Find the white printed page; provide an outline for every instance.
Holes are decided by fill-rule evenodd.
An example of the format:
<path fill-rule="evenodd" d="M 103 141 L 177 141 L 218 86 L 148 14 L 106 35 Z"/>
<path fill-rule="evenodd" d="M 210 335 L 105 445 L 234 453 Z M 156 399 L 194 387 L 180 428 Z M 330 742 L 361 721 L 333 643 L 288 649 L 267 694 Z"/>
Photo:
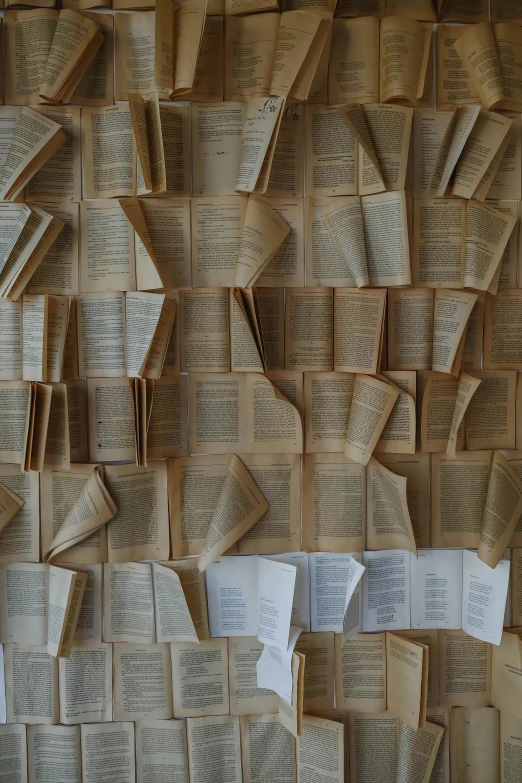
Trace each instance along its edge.
<path fill-rule="evenodd" d="M 509 561 L 502 559 L 493 570 L 479 559 L 475 551 L 463 550 L 463 557 L 462 629 L 470 635 L 485 642 L 489 642 L 496 645 L 500 645 L 508 587 L 510 567 Z"/>
<path fill-rule="evenodd" d="M 462 627 L 462 549 L 421 549 L 411 562 L 411 628 L 432 629 L 439 628 L 458 629 Z"/>
<path fill-rule="evenodd" d="M 210 636 L 214 637 L 227 636 L 257 636 L 258 628 L 258 590 L 257 557 L 252 555 L 247 557 L 222 557 L 215 561 L 206 571 L 206 579 Z"/>
<path fill-rule="evenodd" d="M 291 622 L 293 598 L 296 578 L 296 567 L 276 562 L 263 557 L 258 557 L 258 630 L 257 637 L 264 645 L 276 646 L 283 650 L 287 650 Z"/>

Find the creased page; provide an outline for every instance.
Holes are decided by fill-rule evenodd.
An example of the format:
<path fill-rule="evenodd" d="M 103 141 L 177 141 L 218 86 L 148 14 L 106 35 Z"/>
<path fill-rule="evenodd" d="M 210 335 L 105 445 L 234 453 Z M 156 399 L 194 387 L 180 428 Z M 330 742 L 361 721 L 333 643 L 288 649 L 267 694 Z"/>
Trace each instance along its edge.
<path fill-rule="evenodd" d="M 295 405 L 288 400 L 269 379 L 259 373 L 246 373 L 245 378 L 245 388 L 247 419 L 246 430 L 246 448 L 236 450 L 257 453 L 303 453 L 303 440 L 301 416 Z"/>
<path fill-rule="evenodd" d="M 366 118 L 366 113 L 360 103 L 353 103 L 336 107 L 338 112 L 350 131 L 357 140 L 361 148 L 359 158 L 359 167 L 361 170 L 362 159 L 365 155 L 366 165 L 364 181 L 364 185 L 371 188 L 365 192 L 381 192 L 386 190 L 386 186 L 383 175 L 374 145 L 373 139 Z"/>
<path fill-rule="evenodd" d="M 13 201 L 32 177 L 66 141 L 66 135 L 59 124 L 28 107 L 21 109 L 7 155 L 0 170 L 0 195 L 2 199 Z"/>
<path fill-rule="evenodd" d="M 235 191 L 250 192 L 265 192 L 267 188 L 275 146 L 284 105 L 284 98 L 278 97 L 254 98 L 248 101 L 243 126 L 235 187 Z"/>
<path fill-rule="evenodd" d="M 357 163 L 358 147 L 355 137 L 348 129 L 334 106 L 315 105 L 305 105 L 305 159 L 306 167 L 305 172 L 306 192 L 308 196 L 324 196 L 357 195 Z"/>
<path fill-rule="evenodd" d="M 291 231 L 290 226 L 270 207 L 268 203 L 250 195 L 248 202 L 243 223 L 234 276 L 234 285 L 244 288 L 252 287 Z"/>
<path fill-rule="evenodd" d="M 332 240 L 346 265 L 348 275 L 354 279 L 357 287 L 369 286 L 369 276 L 361 204 L 359 196 L 335 198 L 324 210 L 322 216 Z"/>
<path fill-rule="evenodd" d="M 48 579 L 48 620 L 47 649 L 50 655 L 58 657 L 65 657 L 69 656 L 87 580 L 87 574 L 68 570 L 54 566 L 49 566 Z"/>
<path fill-rule="evenodd" d="M 400 191 L 408 187 L 407 178 L 413 110 L 407 107 L 390 104 L 365 104 L 362 108 L 366 125 L 375 151 L 375 156 L 378 162 L 378 170 L 366 145 L 362 144 L 358 155 L 358 186 L 360 195 L 378 193 L 385 189 L 389 191 Z M 385 187 L 380 187 L 382 182 Z"/>
<path fill-rule="evenodd" d="M 319 15 L 311 13 L 306 10 L 299 10 L 295 11 L 285 11 L 281 14 L 278 34 L 274 53 L 273 68 L 270 86 L 270 94 L 284 97 L 288 95 L 305 60 L 319 29 L 321 19 Z"/>
<path fill-rule="evenodd" d="M 335 288 L 334 293 L 334 371 L 375 375 L 378 371 L 386 298 L 386 289 L 370 290 Z"/>
<path fill-rule="evenodd" d="M 403 721 L 399 719 L 398 736 L 398 756 L 397 773 L 405 779 L 416 779 L 421 783 L 434 783 L 437 779 L 432 773 L 440 744 L 445 729 L 431 722 L 426 721 L 423 727 L 416 730 Z"/>
<path fill-rule="evenodd" d="M 269 509 L 269 505 L 246 468 L 238 457 L 232 455 L 218 502 L 213 514 L 198 563 L 198 568 L 203 571 L 251 528 L 263 515 Z"/>
<path fill-rule="evenodd" d="M 454 111 L 451 119 L 446 129 L 438 150 L 433 167 L 430 184 L 430 189 L 435 192 L 429 194 L 439 198 L 444 196 L 453 172 L 470 134 L 479 117 L 480 107 L 476 106 L 459 106 Z"/>
<path fill-rule="evenodd" d="M 173 73 L 172 92 L 173 96 L 181 96 L 191 91 L 194 86 L 198 61 L 198 55 L 200 50 L 203 34 L 207 9 L 207 0 L 190 0 L 187 2 L 175 3 L 173 15 Z"/>
<path fill-rule="evenodd" d="M 189 610 L 180 578 L 174 569 L 165 567 L 157 563 L 152 563 L 152 570 L 154 593 L 154 600 L 158 642 L 198 642 L 198 636 Z"/>
<path fill-rule="evenodd" d="M 6 527 L 15 515 L 24 505 L 25 501 L 12 491 L 9 487 L 2 483 L 0 483 L 0 531 Z"/>
<path fill-rule="evenodd" d="M 433 352 L 432 367 L 434 371 L 458 375 L 460 367 L 459 347 L 462 339 L 465 335 L 466 325 L 472 309 L 479 295 L 470 293 L 438 289 L 435 294 L 433 328 Z"/>
<path fill-rule="evenodd" d="M 381 454 L 414 454 L 416 449 L 416 392 L 417 374 L 413 371 L 382 371 L 378 377 L 394 385 L 400 392 L 375 448 L 375 452 Z"/>
<path fill-rule="evenodd" d="M 371 550 L 400 549 L 408 550 L 416 554 L 417 551 L 408 508 L 406 491 L 407 479 L 394 473 L 372 457 L 367 466 L 367 548 Z"/>
<path fill-rule="evenodd" d="M 488 290 L 502 261 L 502 257 L 516 224 L 516 217 L 509 213 L 504 213 L 492 206 L 472 200 L 468 203 L 466 221 L 466 235 L 464 269 L 464 287 L 480 290 Z"/>
<path fill-rule="evenodd" d="M 455 403 L 453 411 L 447 443 L 446 453 L 450 457 L 455 458 L 456 454 L 459 432 L 464 416 L 473 396 L 481 383 L 481 379 L 474 377 L 463 371 L 460 374 Z"/>
<path fill-rule="evenodd" d="M 50 547 L 44 554 L 44 558 L 48 561 L 54 560 L 60 553 L 90 536 L 111 519 L 117 511 L 116 506 L 104 484 L 100 467 L 93 470 L 85 482 L 81 492 L 58 531 L 54 536 Z"/>
<path fill-rule="evenodd" d="M 495 112 L 487 112 L 482 109 L 468 136 L 456 166 L 452 192 L 455 196 L 471 198 L 488 172 L 488 168 L 492 163 L 495 155 L 505 140 L 513 121 L 508 117 L 499 115 Z"/>
<path fill-rule="evenodd" d="M 522 481 L 507 459 L 500 452 L 495 451 L 493 456 L 484 511 L 484 515 L 478 550 L 478 557 L 491 568 L 495 568 L 501 559 L 505 550 L 509 545 L 522 511 Z"/>
<path fill-rule="evenodd" d="M 356 375 L 354 391 L 351 407 L 346 438 L 345 455 L 360 464 L 367 465 L 392 409 L 399 395 L 399 390 L 395 387 L 368 375 Z"/>
<path fill-rule="evenodd" d="M 494 108 L 505 99 L 502 76 L 493 26 L 484 22 L 470 28 L 455 41 L 455 48 L 462 59 L 463 64 L 469 74 L 480 99 L 487 110 Z"/>
<path fill-rule="evenodd" d="M 145 372 L 150 354 L 153 349 L 153 342 L 160 320 L 165 299 L 164 294 L 157 294 L 145 292 L 131 292 L 126 293 L 125 302 L 125 325 L 126 329 L 125 342 L 126 373 L 128 377 L 148 377 L 148 373 Z"/>
<path fill-rule="evenodd" d="M 261 714 L 246 714 L 241 719 L 241 741 L 243 776 L 244 783 L 255 783 L 262 780 L 277 780 L 281 783 L 295 783 L 295 740 L 281 723 L 278 714 Z M 270 748 L 270 753 L 265 752 Z"/>

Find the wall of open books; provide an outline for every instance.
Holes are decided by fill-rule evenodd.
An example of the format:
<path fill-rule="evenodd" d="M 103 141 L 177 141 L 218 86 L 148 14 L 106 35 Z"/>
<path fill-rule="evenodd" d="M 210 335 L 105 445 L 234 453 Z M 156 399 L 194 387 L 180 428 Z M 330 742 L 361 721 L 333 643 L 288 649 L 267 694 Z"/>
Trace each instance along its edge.
<path fill-rule="evenodd" d="M 5 1 L 0 30 L 3 102 L 0 106 L 0 783 L 522 783 L 522 241 L 518 233 L 522 192 L 522 0 L 87 0 Z"/>

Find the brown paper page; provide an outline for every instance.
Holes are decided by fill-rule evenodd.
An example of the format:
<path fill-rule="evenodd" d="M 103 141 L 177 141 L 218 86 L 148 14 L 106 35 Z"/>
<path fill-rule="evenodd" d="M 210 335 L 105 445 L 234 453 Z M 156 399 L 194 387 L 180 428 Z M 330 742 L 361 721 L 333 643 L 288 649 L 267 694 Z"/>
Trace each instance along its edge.
<path fill-rule="evenodd" d="M 433 780 L 432 773 L 444 730 L 441 726 L 426 721 L 424 726 L 416 730 L 412 730 L 411 726 L 399 719 L 398 734 L 398 774 L 415 775 L 420 783 L 429 783 Z"/>
<path fill-rule="evenodd" d="M 351 406 L 346 439 L 345 455 L 360 464 L 367 465 L 373 451 L 399 394 L 399 390 L 391 385 L 368 375 L 357 375 L 355 381 L 354 392 Z"/>
<path fill-rule="evenodd" d="M 379 462 L 389 468 L 396 474 L 403 476 L 407 479 L 406 492 L 409 513 L 416 544 L 418 548 L 430 546 L 430 455 L 418 453 L 414 455 L 384 454 L 378 453 Z"/>
<path fill-rule="evenodd" d="M 405 189 L 413 112 L 411 108 L 386 104 L 367 104 L 362 107 L 365 120 L 379 166 L 376 168 L 374 159 L 365 145 L 359 150 L 358 171 L 359 193 L 365 195 L 376 193 L 382 190 L 399 191 Z"/>
<path fill-rule="evenodd" d="M 342 645 L 342 634 L 335 634 L 335 648 L 336 702 L 339 709 L 354 711 L 361 710 L 365 712 L 376 713 L 383 711 L 386 706 L 386 644 L 384 632 L 374 634 L 356 634 L 352 636 Z"/>
<path fill-rule="evenodd" d="M 465 258 L 466 254 L 466 201 L 459 199 L 415 199 L 413 221 L 414 227 L 412 265 L 412 281 L 415 286 L 425 286 L 431 288 L 446 287 L 463 288 Z"/>
<path fill-rule="evenodd" d="M 290 225 L 272 209 L 267 202 L 250 195 L 247 205 L 242 228 L 234 277 L 234 285 L 244 288 L 252 287 L 261 274 L 266 268 L 291 231 Z"/>
<path fill-rule="evenodd" d="M 456 454 L 459 432 L 464 416 L 473 396 L 481 383 L 481 379 L 472 376 L 463 371 L 460 374 L 454 408 L 448 438 L 446 452 L 449 457 L 455 458 Z"/>
<path fill-rule="evenodd" d="M 100 293 L 111 291 L 134 291 L 136 287 L 136 266 L 135 259 L 133 225 L 127 218 L 128 213 L 127 200 L 119 202 L 110 198 L 80 202 L 80 250 L 79 287 L 83 294 Z"/>
<path fill-rule="evenodd" d="M 406 490 L 407 482 L 406 478 L 388 469 L 372 457 L 367 466 L 367 537 L 366 548 L 370 550 L 403 549 L 416 553 L 417 551 L 408 507 Z"/>
<path fill-rule="evenodd" d="M 44 9 L 8 11 L 5 16 L 5 73 L 4 100 L 6 104 L 25 105 L 40 102 L 39 93 L 44 78 L 45 70 L 59 14 L 58 10 Z M 16 52 L 24 51 L 28 67 L 24 67 Z"/>
<path fill-rule="evenodd" d="M 502 261 L 502 256 L 516 224 L 516 217 L 509 213 L 503 213 L 491 206 L 474 201 L 469 201 L 467 209 L 465 258 L 464 271 L 464 287 L 480 290 L 488 290 Z"/>
<path fill-rule="evenodd" d="M 484 353 L 483 366 L 487 369 L 509 369 L 516 370 L 522 367 L 518 338 L 520 318 L 522 317 L 522 292 L 518 290 L 500 289 L 495 297 L 487 295 L 486 300 L 484 336 Z"/>
<path fill-rule="evenodd" d="M 495 451 L 493 456 L 484 511 L 483 521 L 478 551 L 478 557 L 493 569 L 499 562 L 511 540 L 522 511 L 522 481 L 507 459 L 500 452 Z"/>
<path fill-rule="evenodd" d="M 418 109 L 413 111 L 413 196 L 417 199 L 428 198 L 431 194 L 431 178 L 436 158 L 448 127 L 452 119 L 452 114 L 448 112 L 437 112 L 431 109 Z"/>
<path fill-rule="evenodd" d="M 207 102 L 223 101 L 224 92 L 224 75 L 223 71 L 224 49 L 224 16 L 209 16 L 209 10 L 210 3 L 207 3 L 207 11 L 196 66 L 192 90 L 182 96 L 184 100 Z"/>
<path fill-rule="evenodd" d="M 61 467 L 65 469 L 70 469 L 71 459 L 69 428 L 69 418 L 67 388 L 63 383 L 52 383 L 52 390 L 51 401 L 45 448 L 44 465 Z"/>
<path fill-rule="evenodd" d="M 477 298 L 477 294 L 439 289 L 435 293 L 433 325 L 433 356 L 432 367 L 434 371 L 458 375 L 460 367 L 460 359 L 458 355 L 459 343 L 465 334 L 466 324 L 474 304 Z"/>
<path fill-rule="evenodd" d="M 298 551 L 300 547 L 300 485 L 301 473 L 299 456 L 295 454 L 266 455 L 258 454 L 240 454 L 240 458 L 248 470 L 270 507 L 252 527 L 241 538 L 237 544 L 238 554 L 265 554 Z"/>
<path fill-rule="evenodd" d="M 237 172 L 240 156 L 244 121 L 247 108 L 247 104 L 239 102 L 226 102 L 228 103 L 196 104 L 191 107 L 193 178 L 193 196 L 217 196 L 234 195 L 236 186 Z"/>
<path fill-rule="evenodd" d="M 470 76 L 479 98 L 487 110 L 496 107 L 506 99 L 503 87 L 498 52 L 493 28 L 490 24 L 483 22 L 468 29 L 455 43 L 455 47 L 461 58 L 464 65 Z"/>
<path fill-rule="evenodd" d="M 129 92 L 149 94 L 155 88 L 154 73 L 155 27 L 155 11 L 150 11 L 127 14 L 115 14 L 115 49 L 116 53 L 115 68 L 115 101 L 125 101 Z"/>
<path fill-rule="evenodd" d="M 456 108 L 447 127 L 437 152 L 431 175 L 430 187 L 432 191 L 431 195 L 438 197 L 444 197 L 452 175 L 468 139 L 479 117 L 481 110 L 479 106 L 468 106 L 464 105 Z M 473 190 L 480 183 L 478 179 Z"/>
<path fill-rule="evenodd" d="M 305 456 L 303 468 L 303 550 L 308 551 L 342 552 L 363 551 L 366 546 L 366 472 L 364 466 L 353 462 L 341 454 L 320 453 Z"/>
<path fill-rule="evenodd" d="M 273 66 L 269 94 L 286 97 L 289 93 L 319 30 L 321 19 L 320 15 L 300 10 L 298 11 L 286 11 L 281 14 L 278 34 L 275 47 Z M 305 95 L 299 98 L 306 99 Z"/>
<path fill-rule="evenodd" d="M 284 97 L 271 97 L 269 98 L 252 98 L 247 103 L 242 132 L 236 179 L 234 190 L 242 192 L 266 193 L 275 146 L 284 105 Z"/>
<path fill-rule="evenodd" d="M 24 505 L 25 501 L 17 495 L 4 484 L 0 482 L 0 531 L 6 527 L 16 514 Z"/>
<path fill-rule="evenodd" d="M 356 712 L 349 715 L 350 747 L 356 751 L 350 753 L 350 780 L 359 783 L 373 774 L 373 767 L 376 747 L 379 747 L 378 756 L 380 769 L 379 783 L 395 783 L 397 779 L 397 772 L 398 718 L 390 712 L 381 712 L 374 714 L 370 714 L 363 712 Z"/>
<path fill-rule="evenodd" d="M 332 37 L 329 72 L 329 100 L 330 104 L 361 103 L 376 103 L 379 99 L 379 20 L 371 17 L 365 17 L 356 19 L 334 19 L 332 27 Z"/>

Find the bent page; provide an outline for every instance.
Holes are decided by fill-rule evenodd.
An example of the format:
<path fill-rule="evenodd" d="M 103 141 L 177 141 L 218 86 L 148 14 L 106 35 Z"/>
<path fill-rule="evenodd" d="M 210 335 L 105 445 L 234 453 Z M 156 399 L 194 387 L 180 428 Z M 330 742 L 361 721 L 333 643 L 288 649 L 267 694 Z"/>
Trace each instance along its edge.
<path fill-rule="evenodd" d="M 421 729 L 414 730 L 405 722 L 399 719 L 398 734 L 398 760 L 397 769 L 398 775 L 404 775 L 405 779 L 415 776 L 420 783 L 428 783 L 437 779 L 432 775 L 438 751 L 445 729 L 431 722 L 426 721 Z"/>
<path fill-rule="evenodd" d="M 250 192 L 265 192 L 267 188 L 280 123 L 281 123 L 284 104 L 284 98 L 278 97 L 254 98 L 248 101 L 243 126 L 235 187 L 235 191 Z"/>
<path fill-rule="evenodd" d="M 464 67 L 470 76 L 474 87 L 483 105 L 489 110 L 505 100 L 505 96 L 503 88 L 503 81 L 493 27 L 486 22 L 471 26 L 455 42 L 455 47 L 462 60 Z"/>
<path fill-rule="evenodd" d="M 495 112 L 487 112 L 482 109 L 469 134 L 456 166 L 452 192 L 454 196 L 471 198 L 479 187 L 483 179 L 489 176 L 488 168 L 492 165 L 497 152 L 504 143 L 513 122 L 509 117 L 501 116 Z"/>
<path fill-rule="evenodd" d="M 481 379 L 472 376 L 462 371 L 459 377 L 457 391 L 447 443 L 446 453 L 449 457 L 456 458 L 457 442 L 462 433 L 460 429 L 464 416 L 473 396 L 481 383 Z"/>
<path fill-rule="evenodd" d="M 478 295 L 471 293 L 438 289 L 435 294 L 433 329 L 433 348 L 432 369 L 437 372 L 448 373 L 458 376 L 460 368 L 461 354 L 460 345 L 465 333 L 467 322 Z"/>
<path fill-rule="evenodd" d="M 371 550 L 402 549 L 410 551 L 417 555 L 417 551 L 408 508 L 406 491 L 407 479 L 394 473 L 372 457 L 368 463 L 367 470 L 367 548 Z"/>
<path fill-rule="evenodd" d="M 165 567 L 157 563 L 152 563 L 152 570 L 156 624 L 156 634 L 158 642 L 198 642 L 198 636 L 189 609 L 181 581 L 179 576 L 173 568 Z"/>
<path fill-rule="evenodd" d="M 2 531 L 9 523 L 15 515 L 24 505 L 25 501 L 17 495 L 3 483 L 0 483 L 0 531 Z"/>
<path fill-rule="evenodd" d="M 509 560 L 500 560 L 495 568 L 491 568 L 483 563 L 473 551 L 463 550 L 463 591 L 462 614 L 462 627 L 465 632 L 478 639 L 492 644 L 499 645 L 501 640 L 504 614 L 506 605 L 510 567 Z"/>
<path fill-rule="evenodd" d="M 424 726 L 426 719 L 428 647 L 392 633 L 386 633 L 387 700 L 387 708 L 414 730 Z"/>
<path fill-rule="evenodd" d="M 346 438 L 345 455 L 351 459 L 366 466 L 377 443 L 399 394 L 399 389 L 369 375 L 356 375 L 353 395 Z"/>
<path fill-rule="evenodd" d="M 85 482 L 81 493 L 67 515 L 58 532 L 53 538 L 50 548 L 44 554 L 45 561 L 51 561 L 66 549 L 77 544 L 93 534 L 113 517 L 117 510 L 116 506 L 103 482 L 101 468 L 97 467 L 90 474 Z"/>
<path fill-rule="evenodd" d="M 493 456 L 478 550 L 478 558 L 492 569 L 496 567 L 502 557 L 505 550 L 509 545 L 522 512 L 522 481 L 508 460 L 500 452 L 495 451 Z"/>
<path fill-rule="evenodd" d="M 76 572 L 50 565 L 48 575 L 48 622 L 47 647 L 49 654 L 58 657 L 68 657 L 75 634 L 76 626 L 87 581 L 87 574 L 83 572 Z"/>
<path fill-rule="evenodd" d="M 234 277 L 234 285 L 243 288 L 252 287 L 291 231 L 290 226 L 270 207 L 268 203 L 250 195 L 247 205 L 242 228 Z"/>

